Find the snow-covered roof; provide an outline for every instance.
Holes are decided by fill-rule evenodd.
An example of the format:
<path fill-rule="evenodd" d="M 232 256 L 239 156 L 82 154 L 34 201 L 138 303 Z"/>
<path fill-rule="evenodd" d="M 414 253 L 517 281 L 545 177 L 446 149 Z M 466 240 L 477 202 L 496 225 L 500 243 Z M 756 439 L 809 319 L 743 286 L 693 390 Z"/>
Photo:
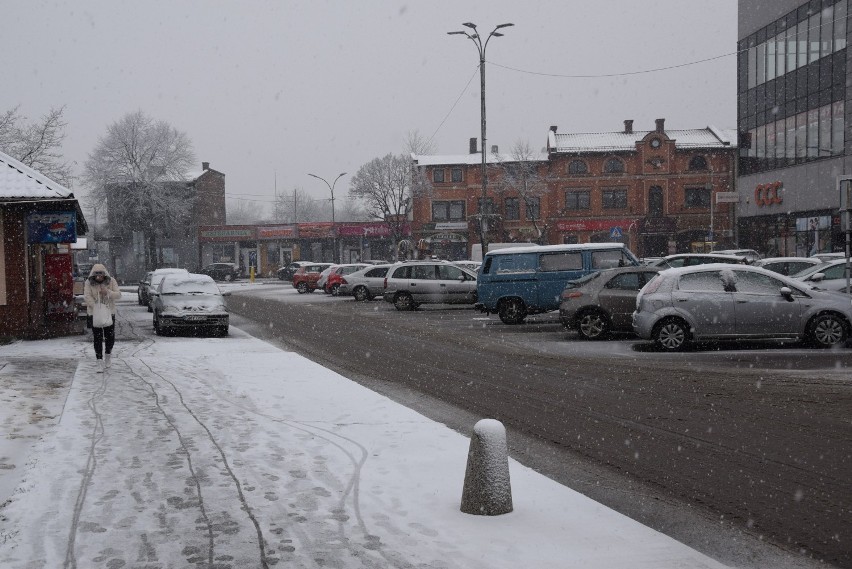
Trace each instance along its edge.
<path fill-rule="evenodd" d="M 481 153 L 474 153 L 455 155 L 423 155 L 411 154 L 412 159 L 420 166 L 451 165 L 480 165 L 482 160 Z M 488 153 L 486 156 L 486 164 L 493 164 L 517 162 L 518 160 L 509 154 L 498 154 Z M 547 162 L 547 153 L 536 153 L 527 161 L 538 161 Z"/>
<path fill-rule="evenodd" d="M 73 198 L 73 193 L 65 187 L 8 155 L 0 151 L 0 199 L 56 199 Z"/>
<path fill-rule="evenodd" d="M 620 132 L 586 133 L 555 133 L 550 131 L 548 136 L 549 146 L 552 152 L 566 153 L 595 152 L 634 151 L 637 143 L 654 131 L 635 131 L 630 133 Z M 735 130 L 727 129 L 721 129 L 711 126 L 701 129 L 671 130 L 665 130 L 664 134 L 675 142 L 675 148 L 731 148 L 737 146 L 737 134 Z"/>

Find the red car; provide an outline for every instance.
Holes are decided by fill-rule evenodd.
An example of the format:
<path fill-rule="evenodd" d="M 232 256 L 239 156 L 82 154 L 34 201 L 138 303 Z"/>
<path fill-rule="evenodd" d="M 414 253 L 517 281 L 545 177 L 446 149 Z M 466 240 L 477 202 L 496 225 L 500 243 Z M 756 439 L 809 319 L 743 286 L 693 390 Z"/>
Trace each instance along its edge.
<path fill-rule="evenodd" d="M 318 288 L 317 283 L 321 273 L 332 265 L 329 263 L 311 263 L 300 267 L 293 276 L 292 281 L 292 285 L 301 294 L 312 292 Z"/>
<path fill-rule="evenodd" d="M 340 285 L 344 281 L 344 277 L 361 269 L 365 268 L 370 265 L 359 263 L 355 264 L 345 264 L 336 266 L 328 276 L 323 287 L 325 292 L 334 296 L 338 296 Z"/>

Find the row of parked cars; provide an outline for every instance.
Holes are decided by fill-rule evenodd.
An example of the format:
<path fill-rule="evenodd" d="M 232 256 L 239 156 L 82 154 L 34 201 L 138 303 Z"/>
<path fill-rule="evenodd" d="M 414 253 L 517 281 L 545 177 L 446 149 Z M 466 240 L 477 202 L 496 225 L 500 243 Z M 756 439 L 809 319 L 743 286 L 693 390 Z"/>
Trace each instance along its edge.
<path fill-rule="evenodd" d="M 189 273 L 186 269 L 174 268 L 163 268 L 148 272 L 137 288 L 138 304 L 147 306 L 147 310 L 153 314 L 153 326 L 156 334 L 161 335 L 178 330 L 204 331 L 221 335 L 227 335 L 229 330 L 229 314 L 225 305 L 224 297 L 230 292 L 221 292 L 211 276 L 207 274 Z"/>

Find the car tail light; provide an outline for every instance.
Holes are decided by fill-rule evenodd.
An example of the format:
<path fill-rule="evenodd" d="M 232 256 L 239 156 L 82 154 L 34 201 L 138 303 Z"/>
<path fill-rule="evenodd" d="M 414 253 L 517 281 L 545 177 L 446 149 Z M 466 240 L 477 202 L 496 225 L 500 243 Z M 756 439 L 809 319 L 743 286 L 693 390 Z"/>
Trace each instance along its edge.
<path fill-rule="evenodd" d="M 387 289 L 387 277 L 385 277 L 383 281 L 383 288 L 386 289 Z"/>
<path fill-rule="evenodd" d="M 567 290 L 563 292 L 561 296 L 562 300 L 569 300 L 582 297 L 584 293 L 577 291 Z"/>
<path fill-rule="evenodd" d="M 343 277 L 339 278 L 340 284 L 348 284 L 347 280 Z"/>
<path fill-rule="evenodd" d="M 658 290 L 664 279 L 658 275 L 654 277 L 643 287 L 642 292 L 644 294 L 652 294 Z"/>

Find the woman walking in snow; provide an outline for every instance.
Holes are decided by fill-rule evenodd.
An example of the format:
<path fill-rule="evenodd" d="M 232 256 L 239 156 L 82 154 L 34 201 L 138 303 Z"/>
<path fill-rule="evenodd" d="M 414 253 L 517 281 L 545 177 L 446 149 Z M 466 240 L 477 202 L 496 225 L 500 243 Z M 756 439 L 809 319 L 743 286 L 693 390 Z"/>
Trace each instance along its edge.
<path fill-rule="evenodd" d="M 122 296 L 116 280 L 110 276 L 104 264 L 95 264 L 92 268 L 89 277 L 85 282 L 84 289 L 84 296 L 87 307 L 87 317 L 92 319 L 92 325 L 95 354 L 100 366 L 99 372 L 103 372 L 105 368 L 109 368 L 111 364 L 111 354 L 115 339 L 115 318 L 116 310 L 115 301 Z M 108 311 L 109 318 L 103 322 L 94 316 L 96 311 Z"/>

